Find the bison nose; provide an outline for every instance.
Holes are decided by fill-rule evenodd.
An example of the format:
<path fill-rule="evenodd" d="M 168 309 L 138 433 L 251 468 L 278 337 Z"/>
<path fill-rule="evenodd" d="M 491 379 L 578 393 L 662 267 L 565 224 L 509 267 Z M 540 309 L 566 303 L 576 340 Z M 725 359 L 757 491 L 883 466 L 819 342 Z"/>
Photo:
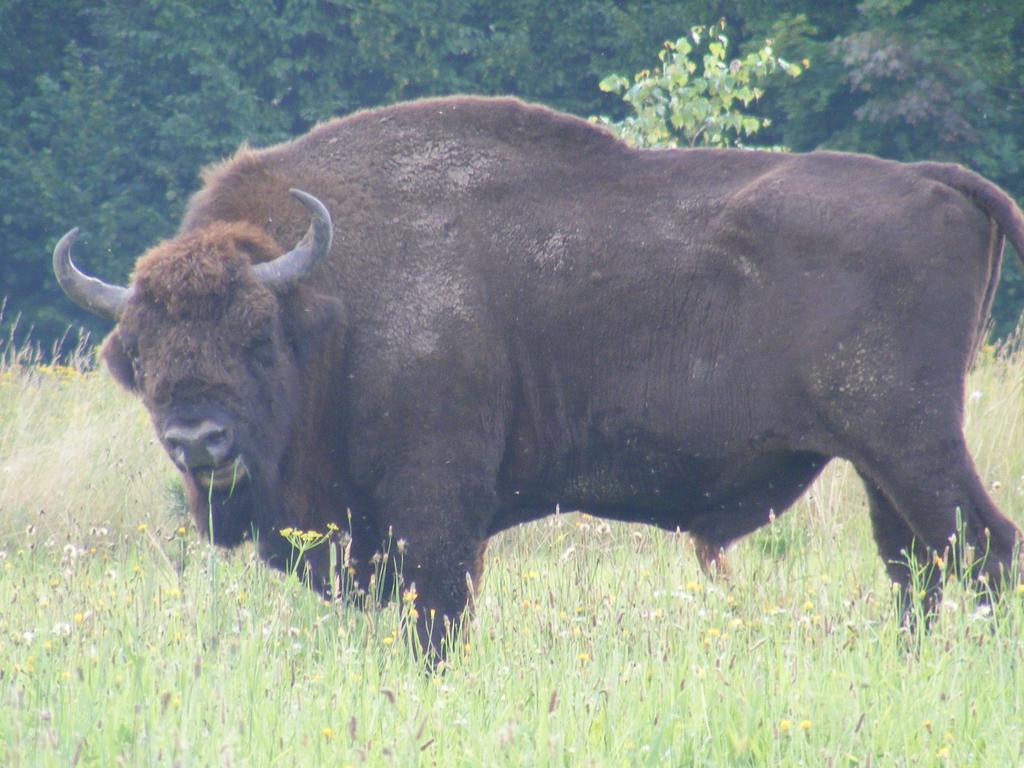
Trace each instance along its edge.
<path fill-rule="evenodd" d="M 203 420 L 197 423 L 189 424 L 175 423 L 168 425 L 164 432 L 164 440 L 173 459 L 180 468 L 188 470 L 221 466 L 232 457 L 234 449 L 233 431 L 227 426 L 212 420 Z"/>

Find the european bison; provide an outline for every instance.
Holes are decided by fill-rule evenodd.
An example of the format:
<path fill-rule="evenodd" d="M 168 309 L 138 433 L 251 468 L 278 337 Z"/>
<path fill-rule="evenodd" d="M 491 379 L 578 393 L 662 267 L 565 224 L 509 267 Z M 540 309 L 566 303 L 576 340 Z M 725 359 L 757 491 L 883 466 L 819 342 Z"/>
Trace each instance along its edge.
<path fill-rule="evenodd" d="M 693 533 L 707 566 L 728 544 L 792 505 L 833 456 L 851 460 L 866 484 L 875 539 L 892 580 L 909 589 L 908 553 L 924 559 L 948 546 L 960 509 L 968 540 L 987 557 L 973 572 L 1001 579 L 1011 564 L 1021 533 L 993 504 L 978 478 L 962 434 L 964 381 L 994 297 L 1005 235 L 1024 254 L 1024 219 L 1006 193 L 955 164 L 905 164 L 841 153 L 784 154 L 734 150 L 635 151 L 591 123 L 515 100 L 461 97 L 417 101 L 336 119 L 287 144 L 239 153 L 206 171 L 177 235 L 143 254 L 126 289 L 85 277 L 69 261 L 74 229 L 54 249 L 54 268 L 65 292 L 85 308 L 117 322 L 101 352 L 116 380 L 142 397 L 162 443 L 182 475 L 197 529 L 226 547 L 255 535 L 263 559 L 282 567 L 290 553 L 279 529 L 340 527 L 351 534 L 349 563 L 358 585 L 367 585 L 375 555 L 389 540 L 402 542 L 405 587 L 416 586 L 423 647 L 438 652 L 443 618 L 457 620 L 471 598 L 488 536 L 562 507 Z M 312 558 L 313 577 L 322 587 L 332 580 L 326 557 Z"/>

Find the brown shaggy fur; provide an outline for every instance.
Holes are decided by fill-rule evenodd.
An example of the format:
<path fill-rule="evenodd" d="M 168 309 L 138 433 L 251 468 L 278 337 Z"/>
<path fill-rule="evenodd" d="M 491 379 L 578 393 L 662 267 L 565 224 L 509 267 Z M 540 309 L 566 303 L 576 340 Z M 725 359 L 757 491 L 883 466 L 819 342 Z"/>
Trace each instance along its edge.
<path fill-rule="evenodd" d="M 985 326 L 998 276 L 1004 235 L 1024 254 L 1024 218 L 1003 191 L 965 168 L 938 164 L 905 164 L 841 153 L 792 154 L 710 150 L 636 151 L 587 122 L 511 99 L 463 97 L 420 101 L 331 120 L 292 142 L 256 151 L 248 147 L 206 171 L 176 237 L 145 254 L 135 271 L 135 291 L 104 351 L 117 379 L 141 393 L 162 439 L 192 424 L 221 425 L 247 466 L 244 485 L 211 495 L 189 471 L 183 474 L 197 526 L 228 546 L 255 531 L 263 558 L 283 568 L 290 554 L 279 528 L 340 526 L 352 535 L 349 564 L 359 588 L 368 585 L 376 554 L 400 538 L 404 543 L 402 584 L 418 588 L 421 616 L 459 617 L 480 578 L 480 557 L 489 535 L 562 507 L 694 533 L 702 566 L 712 569 L 729 543 L 785 511 L 833 457 L 849 458 L 865 481 L 876 542 L 890 576 L 910 595 L 908 556 L 944 549 L 961 515 L 968 538 L 988 559 L 971 567 L 997 584 L 1012 564 L 1020 533 L 990 500 L 966 450 L 961 426 L 965 375 Z M 333 251 L 300 286 L 270 291 L 246 268 L 295 244 L 310 222 L 287 191 L 294 186 L 320 198 L 334 217 Z M 337 576 L 320 553 L 312 556 L 315 578 L 323 589 Z M 419 627 L 425 647 L 439 646 L 439 623 Z M 928 592 L 934 600 L 942 585 L 933 573 Z"/>
<path fill-rule="evenodd" d="M 236 285 L 247 280 L 251 281 L 249 269 L 251 264 L 270 260 L 281 254 L 281 248 L 266 231 L 247 222 L 216 222 L 202 229 L 163 243 L 151 249 L 138 260 L 131 280 L 145 300 L 159 306 L 172 315 L 196 310 L 196 304 L 223 305 Z"/>

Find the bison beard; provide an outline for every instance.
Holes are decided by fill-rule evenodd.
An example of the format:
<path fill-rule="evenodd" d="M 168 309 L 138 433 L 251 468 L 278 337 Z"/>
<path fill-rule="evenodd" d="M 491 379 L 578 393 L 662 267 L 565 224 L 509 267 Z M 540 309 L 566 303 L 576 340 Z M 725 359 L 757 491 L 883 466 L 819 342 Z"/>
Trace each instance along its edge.
<path fill-rule="evenodd" d="M 202 536 L 221 546 L 234 547 L 249 539 L 258 527 L 255 521 L 272 517 L 265 500 L 267 496 L 254 488 L 255 484 L 247 480 L 227 489 L 216 489 L 204 488 L 189 478 L 185 482 L 187 502 L 190 510 L 206 510 L 206 515 L 194 514 L 196 526 Z"/>
<path fill-rule="evenodd" d="M 482 555 L 489 535 L 563 507 L 694 534 L 702 567 L 715 569 L 724 547 L 789 508 L 833 457 L 849 459 L 865 482 L 877 548 L 908 612 L 912 556 L 925 563 L 946 549 L 961 517 L 966 540 L 982 557 L 956 568 L 999 588 L 1013 569 L 1021 534 L 989 499 L 965 446 L 962 428 L 964 382 L 992 306 L 1005 236 L 1024 254 L 1024 218 L 1005 192 L 960 166 L 898 163 L 839 153 L 789 154 L 707 150 L 636 151 L 584 121 L 509 99 L 459 98 L 413 102 L 333 120 L 292 142 L 256 151 L 247 148 L 207 172 L 177 235 L 142 255 L 128 287 L 107 285 L 79 273 L 69 258 L 74 229 L 54 249 L 54 268 L 63 289 L 82 306 L 117 322 L 103 354 L 115 378 L 142 398 L 166 447 L 183 471 L 195 524 L 218 544 L 233 546 L 253 534 L 265 561 L 285 568 L 290 554 L 281 527 L 323 531 L 332 523 L 351 533 L 348 567 L 366 589 L 380 552 L 401 545 L 403 569 L 391 587 L 416 590 L 421 645 L 437 659 L 446 623 L 459 620 L 480 580 Z M 246 462 L 246 477 L 229 493 L 222 472 L 236 455 Z M 309 559 L 318 589 L 332 584 L 327 558 Z M 934 604 L 943 588 L 938 570 L 928 577 L 926 602 Z M 213 472 L 213 492 L 201 484 Z"/>

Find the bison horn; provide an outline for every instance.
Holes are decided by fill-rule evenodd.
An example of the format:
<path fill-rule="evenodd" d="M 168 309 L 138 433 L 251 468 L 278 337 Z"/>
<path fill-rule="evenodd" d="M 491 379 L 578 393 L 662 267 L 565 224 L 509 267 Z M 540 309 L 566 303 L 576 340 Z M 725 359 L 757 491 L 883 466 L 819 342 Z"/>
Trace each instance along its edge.
<path fill-rule="evenodd" d="M 310 273 L 321 260 L 330 250 L 332 239 L 332 223 L 330 215 L 323 203 L 313 196 L 299 189 L 291 189 L 290 193 L 310 212 L 312 219 L 310 226 L 302 240 L 290 251 L 271 261 L 253 265 L 253 271 L 262 282 L 272 288 L 286 288 Z"/>
<path fill-rule="evenodd" d="M 58 242 L 53 253 L 53 269 L 59 285 L 69 298 L 83 308 L 100 317 L 116 321 L 120 315 L 131 289 L 120 286 L 107 284 L 78 270 L 71 260 L 71 247 L 80 230 L 76 227 L 67 232 Z"/>

